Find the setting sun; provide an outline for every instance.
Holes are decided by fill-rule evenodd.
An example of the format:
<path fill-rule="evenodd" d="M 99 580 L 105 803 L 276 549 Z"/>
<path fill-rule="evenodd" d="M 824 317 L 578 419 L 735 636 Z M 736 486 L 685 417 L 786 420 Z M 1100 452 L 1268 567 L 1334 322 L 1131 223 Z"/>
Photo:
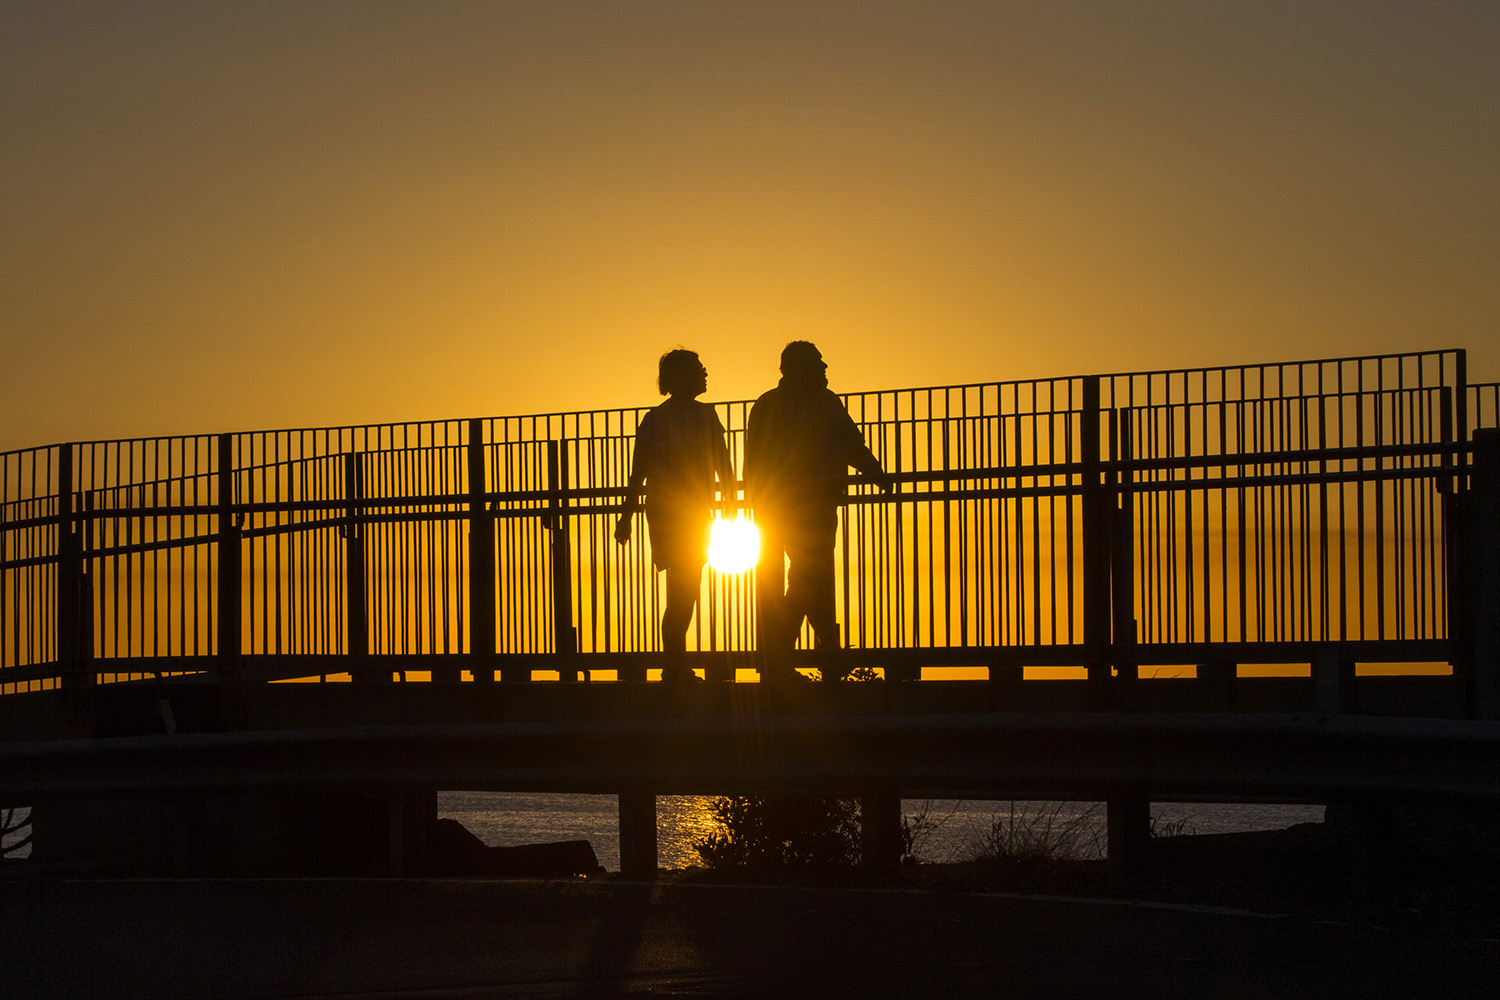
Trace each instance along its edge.
<path fill-rule="evenodd" d="M 712 526 L 708 551 L 709 564 L 720 573 L 743 573 L 753 568 L 759 559 L 760 549 L 760 536 L 755 524 L 736 515 L 733 519 L 716 519 Z"/>

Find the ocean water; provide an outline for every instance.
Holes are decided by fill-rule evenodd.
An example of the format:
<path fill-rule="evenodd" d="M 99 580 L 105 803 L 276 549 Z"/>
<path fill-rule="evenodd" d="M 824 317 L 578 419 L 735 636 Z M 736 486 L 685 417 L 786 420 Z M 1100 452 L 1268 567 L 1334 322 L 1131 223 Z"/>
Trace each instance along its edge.
<path fill-rule="evenodd" d="M 603 867 L 613 871 L 619 868 L 617 799 L 609 795 L 444 791 L 438 794 L 438 815 L 456 819 L 489 846 L 500 846 L 582 839 L 590 841 Z M 903 800 L 903 813 L 918 829 L 914 852 L 921 861 L 944 863 L 965 860 L 981 847 L 997 822 L 1007 829 L 1023 828 L 1069 835 L 1080 852 L 1102 856 L 1105 839 L 1105 810 L 1101 803 L 964 800 Z M 1284 828 L 1301 823 L 1323 821 L 1325 808 L 1321 805 L 1164 803 L 1152 803 L 1152 819 L 1158 830 L 1203 834 Z M 658 796 L 657 805 L 659 864 L 666 868 L 686 868 L 700 863 L 693 845 L 715 830 L 710 804 L 713 798 L 701 796 Z"/>
<path fill-rule="evenodd" d="M 590 841 L 603 867 L 619 870 L 617 797 L 610 795 L 444 791 L 438 795 L 438 815 L 456 819 L 489 846 L 502 846 L 582 839 Z M 1102 855 L 1105 838 L 1105 812 L 1102 803 L 959 800 L 903 800 L 903 813 L 916 831 L 914 852 L 921 861 L 943 863 L 966 860 L 983 844 L 997 822 L 1004 828 L 1047 829 L 1070 836 L 1080 853 Z M 1324 807 L 1311 805 L 1166 803 L 1152 803 L 1152 819 L 1159 830 L 1203 834 L 1284 828 L 1300 823 L 1323 821 Z M 713 799 L 702 796 L 658 796 L 657 805 L 659 862 L 665 868 L 683 868 L 700 864 L 694 845 L 716 830 L 710 806 Z M 11 821 L 0 834 L 0 851 L 23 859 L 31 854 L 31 844 L 7 851 L 29 833 L 29 810 L 18 809 L 1 818 Z"/>

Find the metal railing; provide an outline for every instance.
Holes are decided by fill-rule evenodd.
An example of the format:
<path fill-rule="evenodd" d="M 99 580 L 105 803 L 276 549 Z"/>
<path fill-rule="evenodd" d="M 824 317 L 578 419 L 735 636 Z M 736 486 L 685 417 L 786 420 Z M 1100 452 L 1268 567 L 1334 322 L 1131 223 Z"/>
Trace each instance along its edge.
<path fill-rule="evenodd" d="M 1428 659 L 1447 653 L 1451 544 L 1448 501 L 1467 487 L 1470 430 L 1497 422 L 1497 385 L 1468 385 L 1461 350 L 1332 360 L 992 383 L 848 394 L 842 400 L 898 486 L 886 495 L 853 478 L 838 543 L 838 604 L 847 647 L 868 650 L 924 650 L 933 663 L 1005 655 L 1034 662 L 1127 662 L 1200 653 L 1207 647 L 1359 642 L 1375 658 Z M 261 666 L 284 675 L 398 667 L 510 678 L 548 667 L 570 677 L 584 655 L 595 670 L 656 649 L 663 594 L 643 531 L 623 549 L 612 539 L 642 408 L 512 417 L 78 443 L 0 454 L 0 692 L 52 685 L 70 672 L 116 678 Z M 689 642 L 696 651 L 743 653 L 755 649 L 753 581 L 709 570 Z M 738 469 L 749 401 L 716 404 Z"/>

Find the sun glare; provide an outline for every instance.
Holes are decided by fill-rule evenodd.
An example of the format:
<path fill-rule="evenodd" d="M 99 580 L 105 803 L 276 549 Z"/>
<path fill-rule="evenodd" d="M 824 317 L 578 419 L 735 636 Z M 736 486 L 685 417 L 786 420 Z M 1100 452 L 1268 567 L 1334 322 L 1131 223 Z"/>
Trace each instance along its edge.
<path fill-rule="evenodd" d="M 716 519 L 712 525 L 708 553 L 709 564 L 719 573 L 743 573 L 753 568 L 759 559 L 760 547 L 759 531 L 753 523 L 737 516 L 731 519 Z"/>

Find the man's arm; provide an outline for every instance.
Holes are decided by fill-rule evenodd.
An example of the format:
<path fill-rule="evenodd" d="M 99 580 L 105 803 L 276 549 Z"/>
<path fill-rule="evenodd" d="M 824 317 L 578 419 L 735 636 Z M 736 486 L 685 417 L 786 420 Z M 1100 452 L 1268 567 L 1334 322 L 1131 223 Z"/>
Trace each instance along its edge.
<path fill-rule="evenodd" d="M 892 482 L 881 463 L 868 446 L 861 430 L 834 394 L 829 393 L 837 414 L 835 422 L 847 465 L 876 481 L 883 492 L 891 492 Z"/>
<path fill-rule="evenodd" d="M 766 414 L 764 397 L 752 405 L 746 420 L 742 474 L 744 475 L 746 502 L 753 506 L 755 493 L 764 475 L 765 463 L 766 433 L 765 426 Z"/>

